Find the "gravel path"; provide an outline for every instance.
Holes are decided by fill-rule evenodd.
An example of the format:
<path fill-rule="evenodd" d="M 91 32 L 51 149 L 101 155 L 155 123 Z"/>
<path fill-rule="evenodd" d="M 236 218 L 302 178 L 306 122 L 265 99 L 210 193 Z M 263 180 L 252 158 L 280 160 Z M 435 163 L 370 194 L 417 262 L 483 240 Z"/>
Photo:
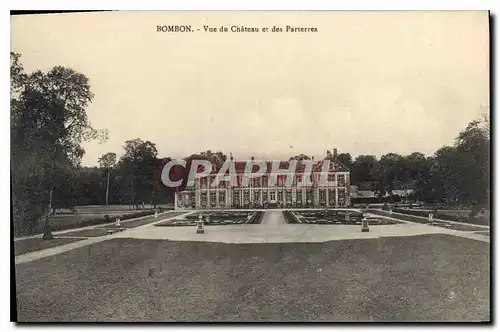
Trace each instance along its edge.
<path fill-rule="evenodd" d="M 286 224 L 286 220 L 284 219 L 283 214 L 281 211 L 277 210 L 267 210 L 269 211 L 265 211 L 265 214 L 261 223 L 261 224 L 268 225 L 279 225 Z"/>

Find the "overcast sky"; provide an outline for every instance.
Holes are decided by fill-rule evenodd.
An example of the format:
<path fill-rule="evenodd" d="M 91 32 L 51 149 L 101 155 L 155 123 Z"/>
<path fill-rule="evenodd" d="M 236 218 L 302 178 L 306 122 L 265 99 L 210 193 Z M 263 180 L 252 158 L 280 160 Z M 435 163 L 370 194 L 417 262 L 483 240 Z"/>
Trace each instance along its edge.
<path fill-rule="evenodd" d="M 96 13 L 16 16 L 12 18 L 12 51 L 22 53 L 22 61 L 28 73 L 37 69 L 47 70 L 56 65 L 68 66 L 88 76 L 95 98 L 88 110 L 89 119 L 95 127 L 109 129 L 109 140 L 106 144 L 86 143 L 83 165 L 94 165 L 101 154 L 112 151 L 121 156 L 126 139 L 139 138 L 156 143 L 161 157 L 181 157 L 208 149 L 232 152 L 238 158 L 281 158 L 300 153 L 322 157 L 327 149 L 336 147 L 339 152 L 380 155 L 389 152 L 405 154 L 417 151 L 430 155 L 443 145 L 452 145 L 457 134 L 472 120 L 489 110 L 489 54 L 488 17 L 486 12 L 248 12 L 114 12 Z M 318 32 L 298 33 L 261 32 L 257 33 L 204 33 L 202 25 L 262 27 L 285 26 L 317 27 Z M 192 25 L 195 33 L 156 33 L 156 25 Z"/>

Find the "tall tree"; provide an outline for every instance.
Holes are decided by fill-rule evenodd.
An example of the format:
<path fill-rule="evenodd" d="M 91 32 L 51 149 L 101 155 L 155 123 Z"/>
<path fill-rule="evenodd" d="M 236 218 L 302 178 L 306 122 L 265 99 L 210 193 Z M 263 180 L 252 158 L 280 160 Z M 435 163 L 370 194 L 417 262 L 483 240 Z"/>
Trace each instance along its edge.
<path fill-rule="evenodd" d="M 214 165 L 214 168 L 220 168 L 226 160 L 227 156 L 220 151 L 216 152 L 215 153 L 210 150 L 203 152 L 200 153 L 200 156 L 209 161 Z"/>
<path fill-rule="evenodd" d="M 462 200 L 474 205 L 482 205 L 489 204 L 490 196 L 489 189 L 490 177 L 490 149 L 489 126 L 489 119 L 481 121 L 476 120 L 469 123 L 465 130 L 461 131 L 456 139 L 456 150 L 460 157 L 461 163 L 459 164 L 463 177 L 458 180 L 465 181 L 462 191 Z"/>
<path fill-rule="evenodd" d="M 104 140 L 107 136 L 106 132 L 94 129 L 88 120 L 86 110 L 94 96 L 90 90 L 90 84 L 86 76 L 71 69 L 57 66 L 46 73 L 37 71 L 29 75 L 23 73 L 19 54 L 11 54 L 11 70 L 14 74 L 11 84 L 12 97 L 11 117 L 12 167 L 14 191 L 25 191 L 27 195 L 14 195 L 14 199 L 22 201 L 13 202 L 15 206 L 19 207 L 23 205 L 23 201 L 29 201 L 36 206 L 35 220 L 39 218 L 40 212 L 45 211 L 47 216 L 45 226 L 47 237 L 51 237 L 49 222 L 49 216 L 53 200 L 55 185 L 64 185 L 64 178 L 60 176 L 65 173 L 60 170 L 78 166 L 84 153 L 81 142 L 98 138 Z M 29 206 L 24 207 L 29 210 Z"/>
<path fill-rule="evenodd" d="M 337 160 L 350 170 L 352 170 L 353 164 L 352 158 L 350 154 L 351 153 L 341 153 L 337 155 Z"/>
<path fill-rule="evenodd" d="M 377 191 L 380 197 L 382 197 L 386 194 L 392 194 L 392 190 L 393 190 L 396 183 L 401 181 L 402 172 L 403 168 L 403 158 L 401 155 L 393 153 L 389 153 L 382 156 L 381 157 L 375 169 L 375 172 L 378 185 Z"/>
<path fill-rule="evenodd" d="M 357 183 L 367 181 L 373 181 L 376 177 L 375 172 L 378 162 L 375 156 L 371 155 L 359 155 L 355 160 L 352 165 L 351 170 L 351 177 L 353 183 Z"/>
<path fill-rule="evenodd" d="M 110 179 L 111 169 L 115 166 L 117 158 L 116 153 L 110 152 L 109 152 L 99 157 L 98 162 L 101 168 L 105 170 L 107 174 L 106 185 L 106 192 L 105 201 L 106 206 L 110 205 L 109 204 L 109 191 Z"/>
<path fill-rule="evenodd" d="M 118 168 L 121 175 L 122 189 L 129 192 L 124 196 L 129 196 L 130 203 L 138 208 L 140 203 L 148 201 L 152 202 L 155 194 L 155 188 L 154 184 L 157 179 L 155 178 L 156 172 L 159 162 L 157 158 L 158 152 L 155 144 L 149 141 L 144 141 L 139 138 L 125 141 L 125 153 L 121 158 L 118 164 Z"/>

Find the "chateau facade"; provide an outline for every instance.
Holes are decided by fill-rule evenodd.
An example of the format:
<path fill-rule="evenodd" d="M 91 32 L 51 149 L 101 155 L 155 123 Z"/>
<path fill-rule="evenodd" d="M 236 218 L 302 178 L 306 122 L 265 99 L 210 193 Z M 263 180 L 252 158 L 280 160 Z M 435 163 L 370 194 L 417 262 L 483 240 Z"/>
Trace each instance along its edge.
<path fill-rule="evenodd" d="M 182 191 L 175 193 L 175 209 L 248 208 L 265 208 L 280 207 L 284 208 L 303 207 L 350 207 L 350 171 L 337 160 L 337 153 L 335 148 L 334 152 L 318 162 L 313 162 L 312 170 L 309 175 L 305 175 L 303 165 L 298 161 L 295 173 L 279 173 L 274 184 L 270 177 L 271 162 L 266 162 L 267 170 L 263 176 L 250 179 L 248 184 L 244 185 L 242 181 L 246 163 L 240 162 L 234 162 L 236 171 L 236 184 L 222 181 L 215 187 L 211 184 L 216 178 L 218 170 L 213 170 L 209 176 L 196 179 L 193 186 L 188 187 Z M 286 185 L 287 177 L 293 177 L 292 186 Z M 289 162 L 283 162 L 279 169 L 287 169 Z M 304 175 L 310 177 L 308 185 L 304 185 Z M 328 160 L 328 169 L 322 165 Z"/>

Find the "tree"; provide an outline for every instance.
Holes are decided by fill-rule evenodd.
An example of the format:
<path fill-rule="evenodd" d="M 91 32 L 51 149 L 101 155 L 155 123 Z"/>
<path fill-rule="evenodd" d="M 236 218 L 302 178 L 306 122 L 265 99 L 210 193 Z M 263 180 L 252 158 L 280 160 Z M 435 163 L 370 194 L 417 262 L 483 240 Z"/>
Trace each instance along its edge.
<path fill-rule="evenodd" d="M 454 147 L 445 146 L 437 151 L 434 156 L 433 163 L 431 167 L 431 179 L 434 190 L 434 195 L 439 201 L 443 201 L 449 204 L 453 204 L 457 203 L 460 197 L 460 185 L 459 181 L 463 174 L 460 173 L 460 168 L 459 168 L 461 161 L 459 155 Z"/>
<path fill-rule="evenodd" d="M 337 159 L 338 161 L 350 170 L 352 169 L 353 165 L 352 157 L 351 157 L 350 153 L 340 153 L 339 155 L 338 153 Z"/>
<path fill-rule="evenodd" d="M 11 72 L 13 76 L 11 83 L 11 122 L 12 164 L 13 205 L 22 210 L 15 223 L 23 223 L 25 217 L 31 219 L 29 231 L 33 231 L 33 225 L 45 211 L 46 215 L 45 227 L 47 235 L 50 237 L 49 217 L 54 197 L 54 185 L 64 186 L 66 171 L 79 165 L 84 152 L 81 142 L 98 138 L 104 140 L 107 136 L 106 132 L 94 129 L 87 118 L 86 109 L 93 98 L 88 79 L 86 76 L 71 69 L 57 66 L 46 73 L 38 71 L 28 75 L 23 72 L 19 54 L 11 54 Z"/>
<path fill-rule="evenodd" d="M 129 196 L 129 202 L 138 208 L 140 203 L 147 201 L 153 202 L 155 194 L 155 181 L 158 181 L 155 177 L 159 162 L 157 158 L 158 152 L 154 143 L 137 138 L 125 142 L 125 153 L 121 158 L 118 164 L 118 171 L 121 175 L 120 180 L 122 184 L 122 191 L 125 197 Z"/>
<path fill-rule="evenodd" d="M 351 177 L 353 183 L 357 183 L 367 181 L 373 181 L 376 177 L 375 172 L 378 162 L 375 156 L 369 155 L 359 155 L 355 160 L 351 168 Z"/>
<path fill-rule="evenodd" d="M 108 206 L 109 202 L 109 191 L 110 177 L 111 169 L 115 166 L 116 162 L 116 157 L 117 159 L 116 153 L 110 152 L 108 152 L 100 157 L 98 160 L 99 166 L 105 170 L 106 170 L 107 175 L 106 186 L 106 206 Z"/>
<path fill-rule="evenodd" d="M 218 169 L 219 168 L 223 165 L 227 158 L 227 156 L 220 151 L 214 153 L 210 150 L 205 151 L 207 152 L 201 152 L 200 155 L 201 156 L 205 159 L 211 162 L 214 167 L 214 168 Z"/>
<path fill-rule="evenodd" d="M 300 161 L 305 160 L 310 160 L 312 159 L 308 156 L 304 154 L 298 154 L 300 155 L 296 155 L 289 158 L 289 161 L 294 160 Z"/>
<path fill-rule="evenodd" d="M 489 186 L 490 180 L 490 141 L 489 118 L 483 117 L 482 121 L 476 120 L 469 123 L 465 130 L 459 133 L 456 139 L 456 150 L 460 157 L 460 168 L 464 176 L 461 180 L 466 182 L 462 190 L 463 201 L 467 201 L 471 204 L 476 205 L 489 205 L 490 197 L 490 190 Z"/>
<path fill-rule="evenodd" d="M 401 182 L 401 177 L 403 169 L 403 158 L 401 155 L 393 153 L 389 153 L 382 156 L 377 164 L 377 166 L 375 169 L 376 178 L 378 186 L 376 191 L 377 191 L 381 198 L 387 194 L 391 195 L 395 185 L 397 182 Z"/>

